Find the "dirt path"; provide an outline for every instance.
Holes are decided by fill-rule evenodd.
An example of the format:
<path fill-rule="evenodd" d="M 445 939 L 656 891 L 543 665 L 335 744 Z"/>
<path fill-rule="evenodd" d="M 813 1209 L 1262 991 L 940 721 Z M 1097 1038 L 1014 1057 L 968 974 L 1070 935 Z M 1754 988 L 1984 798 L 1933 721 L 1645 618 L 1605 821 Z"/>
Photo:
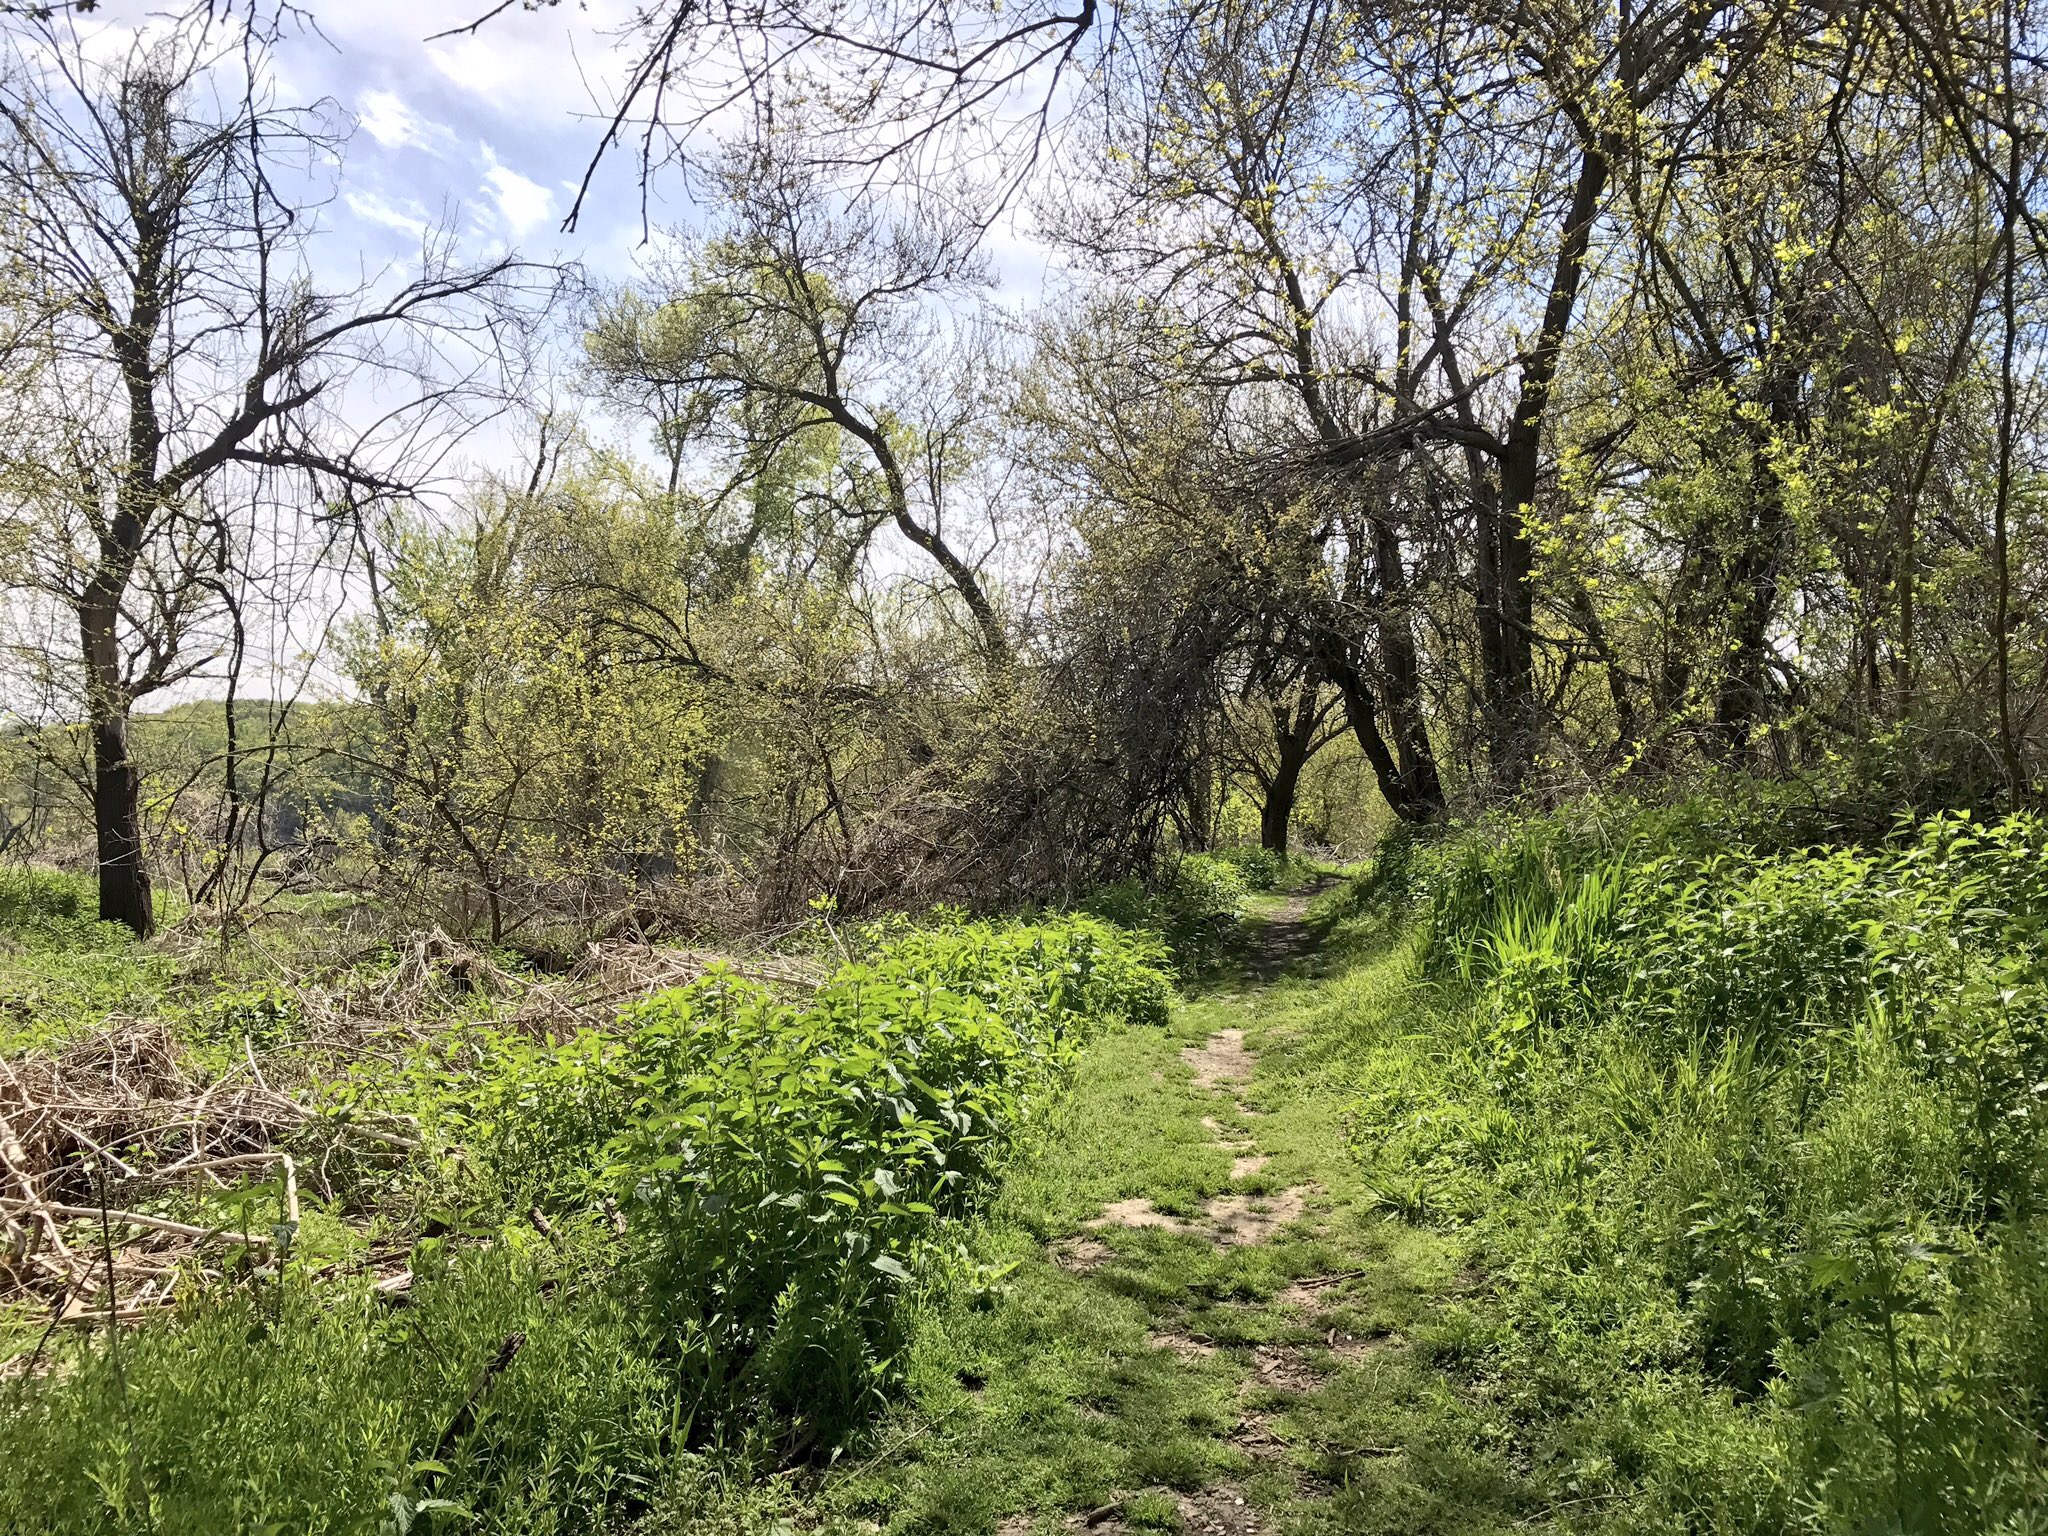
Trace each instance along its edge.
<path fill-rule="evenodd" d="M 1321 939 L 1320 928 L 1308 918 L 1315 899 L 1341 882 L 1337 876 L 1327 874 L 1286 895 L 1279 904 L 1257 921 L 1247 936 L 1245 968 L 1253 980 L 1268 983 L 1278 979 L 1292 967 L 1314 955 Z"/>
<path fill-rule="evenodd" d="M 1508 1530 L 1523 1516 L 1484 1420 L 1415 1343 L 1458 1308 L 1467 1264 L 1455 1238 L 1391 1220 L 1346 1132 L 1355 1079 L 1344 1055 L 1364 1019 L 1399 1025 L 1409 999 L 1407 972 L 1395 956 L 1351 961 L 1343 973 L 1318 982 L 1320 928 L 1309 912 L 1327 880 L 1267 906 L 1245 938 L 1240 973 L 1178 1009 L 1168 1032 L 1126 1031 L 1091 1047 L 1065 1118 L 1036 1162 L 1011 1180 L 990 1225 L 990 1245 L 1008 1277 L 982 1300 L 965 1300 L 925 1329 L 913 1351 L 913 1404 L 898 1415 L 901 1451 L 838 1484 L 846 1509 L 904 1536 L 1042 1536 L 1079 1531 L 1220 1536 Z"/>

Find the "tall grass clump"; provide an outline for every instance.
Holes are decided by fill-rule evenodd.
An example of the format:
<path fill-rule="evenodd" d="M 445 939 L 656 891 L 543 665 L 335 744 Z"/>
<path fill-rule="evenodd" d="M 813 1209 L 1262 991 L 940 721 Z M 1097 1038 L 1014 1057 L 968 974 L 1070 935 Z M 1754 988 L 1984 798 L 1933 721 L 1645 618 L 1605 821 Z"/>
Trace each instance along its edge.
<path fill-rule="evenodd" d="M 837 1444 L 896 1375 L 901 1298 L 912 1285 L 941 1285 L 960 1263 L 949 1224 L 973 1210 L 1038 1105 L 1059 1088 L 1087 1034 L 1108 1022 L 1161 1023 L 1172 992 L 1159 945 L 1085 916 L 1028 924 L 953 923 L 897 934 L 800 1001 L 719 971 L 629 1009 L 614 1029 L 547 1042 L 481 1022 L 437 1037 L 401 1067 L 366 1069 L 332 1091 L 336 1114 L 398 1101 L 419 1117 L 426 1143 L 410 1194 L 431 1220 L 412 1227 L 406 1304 L 395 1307 L 337 1264 L 293 1261 L 195 1301 L 175 1320 L 110 1340 L 98 1330 L 58 1340 L 40 1372 L 0 1389 L 9 1476 L 0 1480 L 0 1530 L 597 1531 L 662 1497 L 707 1454 L 785 1460 Z"/>
<path fill-rule="evenodd" d="M 1420 966 L 1443 1000 L 1434 1034 L 1387 1044 L 1363 1062 L 1354 1134 L 1384 1204 L 1414 1219 L 1469 1224 L 1500 1279 L 1506 1326 L 1470 1343 L 1570 1497 L 1620 1528 L 1710 1530 L 2020 1530 L 2048 1501 L 2048 1218 L 2048 827 L 2029 814 L 1986 825 L 1952 815 L 1903 829 L 1881 846 L 1789 849 L 1729 837 L 1710 809 L 1680 807 L 1629 816 L 1611 807 L 1515 822 L 1392 855 L 1367 894 L 1413 903 Z"/>

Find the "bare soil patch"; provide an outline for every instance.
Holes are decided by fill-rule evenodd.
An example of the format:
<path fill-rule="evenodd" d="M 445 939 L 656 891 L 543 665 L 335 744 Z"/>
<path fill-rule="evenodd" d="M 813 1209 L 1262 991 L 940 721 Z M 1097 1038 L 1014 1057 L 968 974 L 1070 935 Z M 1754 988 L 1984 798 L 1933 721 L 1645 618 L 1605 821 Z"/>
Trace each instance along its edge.
<path fill-rule="evenodd" d="M 1098 1230 L 1110 1227 L 1133 1229 L 1160 1228 L 1178 1231 L 1189 1230 L 1190 1224 L 1180 1218 L 1158 1210 L 1150 1199 L 1137 1197 L 1114 1202 L 1104 1207 L 1101 1213 L 1084 1224 L 1088 1228 Z"/>
<path fill-rule="evenodd" d="M 1264 1242 L 1282 1228 L 1301 1218 L 1305 1213 L 1310 1186 L 1300 1186 L 1269 1195 L 1224 1195 L 1213 1198 L 1205 1204 L 1204 1214 L 1218 1244 L 1227 1247 Z"/>
<path fill-rule="evenodd" d="M 1063 1238 L 1050 1245 L 1049 1254 L 1056 1266 L 1070 1273 L 1079 1274 L 1090 1273 L 1108 1263 L 1115 1257 L 1113 1250 L 1100 1240 L 1090 1236 L 1075 1235 Z"/>
<path fill-rule="evenodd" d="M 1275 1462 L 1285 1458 L 1290 1444 L 1274 1430 L 1269 1416 L 1262 1414 L 1252 1414 L 1244 1417 L 1229 1436 L 1229 1444 L 1258 1462 Z"/>
<path fill-rule="evenodd" d="M 1278 1293 L 1275 1301 L 1284 1308 L 1310 1313 L 1318 1312 L 1328 1305 L 1333 1293 L 1350 1282 L 1363 1277 L 1364 1272 L 1354 1270 L 1297 1279 Z"/>
<path fill-rule="evenodd" d="M 1184 1047 L 1180 1055 L 1194 1073 L 1194 1087 L 1207 1089 L 1250 1082 L 1255 1060 L 1244 1045 L 1244 1031 L 1239 1028 L 1229 1028 L 1214 1033 L 1203 1045 Z"/>
<path fill-rule="evenodd" d="M 1323 1376 L 1307 1361 L 1299 1347 L 1278 1345 L 1259 1345 L 1254 1348 L 1254 1367 L 1257 1384 L 1267 1388 L 1296 1393 L 1313 1392 L 1320 1384 Z"/>
<path fill-rule="evenodd" d="M 1375 1357 L 1390 1353 L 1401 1348 L 1405 1341 L 1399 1335 L 1390 1332 L 1368 1336 L 1356 1335 L 1340 1329 L 1330 1329 L 1325 1334 L 1324 1341 L 1331 1354 L 1340 1362 L 1347 1365 L 1357 1365 Z"/>
<path fill-rule="evenodd" d="M 1152 1348 L 1169 1350 L 1182 1360 L 1191 1362 L 1211 1358 L 1217 1353 L 1217 1347 L 1211 1342 L 1175 1330 L 1155 1330 L 1148 1333 L 1147 1342 Z"/>
<path fill-rule="evenodd" d="M 1173 1500 L 1183 1536 L 1266 1536 L 1271 1528 L 1237 1488 L 1225 1485 L 1191 1494 L 1155 1489 L 1146 1492 Z M 1069 1521 L 1069 1529 L 1097 1531 L 1116 1536 L 1136 1530 L 1122 1517 L 1123 1500 L 1098 1510 L 1075 1516 Z M 1027 1532 L 1033 1528 L 1028 1523 L 1014 1528 L 1015 1532 Z M 1004 1528 L 999 1528 L 999 1536 L 1010 1536 Z"/>

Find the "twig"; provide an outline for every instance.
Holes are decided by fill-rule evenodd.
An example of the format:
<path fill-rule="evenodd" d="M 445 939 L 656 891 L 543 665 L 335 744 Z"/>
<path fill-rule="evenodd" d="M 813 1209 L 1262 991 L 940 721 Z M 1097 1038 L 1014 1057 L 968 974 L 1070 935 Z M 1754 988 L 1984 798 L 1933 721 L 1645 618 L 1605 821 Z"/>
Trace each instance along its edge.
<path fill-rule="evenodd" d="M 202 1241 L 227 1236 L 251 1246 L 275 1247 L 273 1239 L 253 1234 L 233 1234 L 222 1228 L 204 1228 L 168 1219 L 126 1210 L 104 1209 L 104 1216 L 113 1223 L 135 1226 Z M 50 1215 L 70 1219 L 99 1219 L 104 1208 L 74 1206 L 50 1203 L 42 1208 Z M 13 1200 L 0 1200 L 0 1204 L 20 1206 L 25 1202 Z"/>
<path fill-rule="evenodd" d="M 246 1061 L 254 1078 L 267 1094 L 273 1092 L 263 1075 L 256 1061 L 250 1036 L 244 1032 L 243 1039 Z"/>
<path fill-rule="evenodd" d="M 23 1193 L 23 1200 L 14 1203 L 24 1206 L 40 1220 L 52 1245 L 69 1266 L 71 1255 L 52 1214 L 53 1208 L 44 1201 L 26 1168 L 27 1154 L 6 1116 L 0 1113 L 0 1162 L 13 1177 Z"/>
<path fill-rule="evenodd" d="M 57 1125 L 68 1134 L 74 1137 L 104 1160 L 110 1163 L 122 1173 L 124 1177 L 137 1178 L 141 1176 L 134 1168 L 108 1149 L 102 1146 L 87 1133 L 61 1119 L 53 1117 Z"/>
<path fill-rule="evenodd" d="M 509 1366 L 524 1345 L 526 1337 L 523 1332 L 513 1332 L 503 1340 L 495 1356 L 481 1371 L 466 1398 L 450 1422 L 437 1444 L 433 1460 L 444 1463 L 471 1428 L 482 1400 L 496 1380 Z M 430 1481 L 439 1474 L 429 1474 Z"/>

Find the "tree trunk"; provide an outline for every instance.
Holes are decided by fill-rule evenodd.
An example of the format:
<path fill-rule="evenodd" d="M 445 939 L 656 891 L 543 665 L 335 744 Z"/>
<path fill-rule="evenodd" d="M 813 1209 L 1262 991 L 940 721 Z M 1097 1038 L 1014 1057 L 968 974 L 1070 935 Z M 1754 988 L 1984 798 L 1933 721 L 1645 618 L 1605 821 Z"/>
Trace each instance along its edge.
<path fill-rule="evenodd" d="M 128 747 L 129 704 L 119 674 L 116 601 L 107 594 L 126 584 L 102 576 L 89 587 L 79 612 L 81 645 L 86 674 L 87 723 L 92 737 L 94 764 L 93 810 L 95 827 L 100 920 L 125 924 L 139 937 L 148 938 L 155 931 L 151 883 L 143 854 L 140 809 L 140 774 Z"/>
<path fill-rule="evenodd" d="M 1411 782 L 1401 770 L 1380 729 L 1377 717 L 1377 701 L 1357 669 L 1331 645 L 1323 657 L 1323 669 L 1339 689 L 1345 705 L 1347 721 L 1374 772 L 1380 792 L 1399 820 L 1412 824 L 1430 824 L 1444 820 L 1446 809 L 1439 788 L 1428 794 Z M 1431 759 L 1431 788 L 1435 789 L 1434 764 Z"/>
<path fill-rule="evenodd" d="M 1564 221 L 1541 328 L 1533 348 L 1523 357 L 1517 402 L 1500 458 L 1497 502 L 1481 509 L 1478 569 L 1483 632 L 1487 617 L 1497 626 L 1491 655 L 1486 656 L 1490 751 L 1496 788 L 1512 793 L 1522 787 L 1535 762 L 1541 726 L 1534 665 L 1534 555 L 1529 523 L 1534 514 L 1544 428 L 1566 336 L 1574 314 L 1594 224 L 1609 174 L 1611 144 L 1588 139 Z"/>
<path fill-rule="evenodd" d="M 100 920 L 125 924 L 139 937 L 148 938 L 154 931 L 153 893 L 149 873 L 143 857 L 140 810 L 140 774 L 128 748 L 128 719 L 120 708 L 96 709 L 91 725 L 94 753 L 94 815 L 97 846 Z"/>
<path fill-rule="evenodd" d="M 1291 822 L 1297 799 L 1302 760 L 1283 757 L 1279 771 L 1267 786 L 1261 809 L 1261 845 L 1264 849 L 1284 856 L 1288 852 Z"/>
<path fill-rule="evenodd" d="M 1297 708 L 1275 712 L 1276 769 L 1263 784 L 1260 831 L 1262 848 L 1283 855 L 1288 851 L 1290 826 L 1297 799 L 1301 774 L 1317 750 L 1321 715 L 1316 698 L 1321 682 L 1311 674 L 1306 697 Z"/>
<path fill-rule="evenodd" d="M 1400 777 L 1411 798 L 1434 819 L 1442 814 L 1444 795 L 1427 728 L 1418 651 L 1407 607 L 1407 585 L 1397 533 L 1388 519 L 1373 519 L 1380 592 L 1376 625 L 1384 677 L 1382 691 Z"/>

